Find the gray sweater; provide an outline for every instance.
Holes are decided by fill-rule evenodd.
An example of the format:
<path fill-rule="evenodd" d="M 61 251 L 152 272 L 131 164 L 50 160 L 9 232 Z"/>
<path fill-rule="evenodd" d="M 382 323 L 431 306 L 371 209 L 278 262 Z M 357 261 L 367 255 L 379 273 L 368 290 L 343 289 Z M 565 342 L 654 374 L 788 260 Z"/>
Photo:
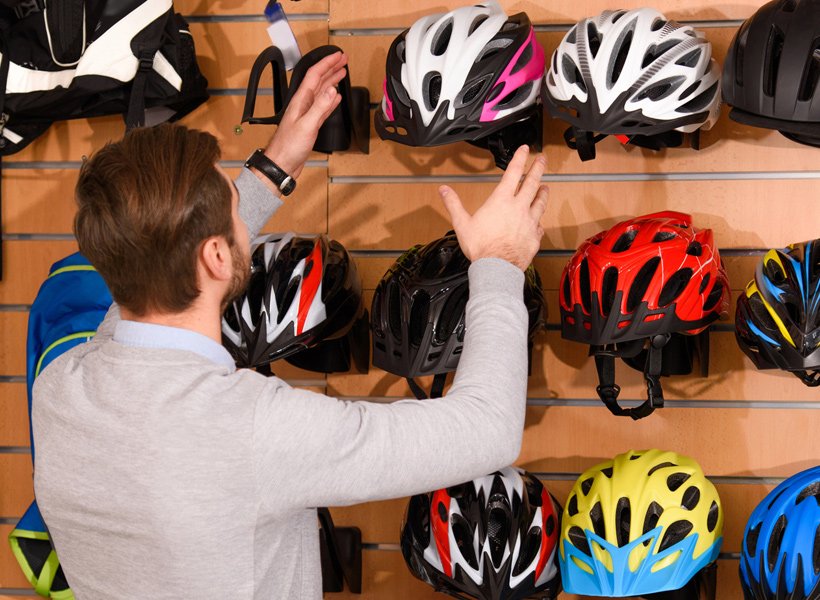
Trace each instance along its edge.
<path fill-rule="evenodd" d="M 35 493 L 69 582 L 78 600 L 110 598 L 318 599 L 322 595 L 316 508 L 406 496 L 448 486 L 489 473 L 515 461 L 520 447 L 525 412 L 527 315 L 522 300 L 523 272 L 499 259 L 482 259 L 470 266 L 466 340 L 454 383 L 445 398 L 424 401 L 404 400 L 388 404 L 342 401 L 305 390 L 293 389 L 280 379 L 231 368 L 188 350 L 120 344 L 112 338 L 119 316 L 114 306 L 93 339 L 53 361 L 34 385 L 33 423 L 36 452 Z M 253 237 L 280 204 L 252 174 L 244 171 L 237 181 L 241 199 L 240 213 Z"/>

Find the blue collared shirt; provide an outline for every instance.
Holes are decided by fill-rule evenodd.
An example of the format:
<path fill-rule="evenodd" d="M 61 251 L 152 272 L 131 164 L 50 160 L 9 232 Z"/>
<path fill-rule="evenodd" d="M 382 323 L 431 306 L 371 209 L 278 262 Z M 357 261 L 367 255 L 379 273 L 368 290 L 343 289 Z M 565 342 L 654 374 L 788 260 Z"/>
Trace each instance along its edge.
<path fill-rule="evenodd" d="M 186 329 L 161 325 L 125 320 L 121 320 L 116 324 L 113 337 L 114 341 L 128 346 L 150 348 L 157 348 L 183 350 L 193 352 L 215 363 L 226 367 L 231 373 L 236 370 L 235 363 L 232 357 L 224 347 L 205 335 Z"/>

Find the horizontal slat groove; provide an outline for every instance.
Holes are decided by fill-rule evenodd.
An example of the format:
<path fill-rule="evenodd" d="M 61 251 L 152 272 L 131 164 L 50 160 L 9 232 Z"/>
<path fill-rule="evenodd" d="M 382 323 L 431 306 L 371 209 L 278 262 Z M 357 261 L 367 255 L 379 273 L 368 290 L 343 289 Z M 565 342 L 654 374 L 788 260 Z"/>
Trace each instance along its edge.
<path fill-rule="evenodd" d="M 12 161 L 4 160 L 2 167 L 5 171 L 13 169 L 20 170 L 31 169 L 29 170 L 46 169 L 79 169 L 82 165 L 82 161 Z M 240 168 L 244 165 L 244 161 L 236 160 L 224 160 L 219 163 L 224 169 L 235 168 Z M 305 165 L 306 168 L 327 168 L 328 164 L 327 160 L 308 160 Z"/>
<path fill-rule="evenodd" d="M 575 182 L 579 183 L 598 182 L 683 181 L 739 180 L 809 180 L 820 179 L 820 171 L 734 172 L 690 172 L 668 173 L 614 173 L 548 174 L 542 176 L 541 181 L 546 183 L 555 182 Z M 387 176 L 333 176 L 329 178 L 331 184 L 412 184 L 435 183 L 494 183 L 500 181 L 502 173 L 492 175 L 429 175 Z"/>
<path fill-rule="evenodd" d="M 189 23 L 210 23 L 241 22 L 239 23 L 264 22 L 267 20 L 264 14 L 241 14 L 233 15 L 225 14 L 221 15 L 197 14 L 184 15 L 184 17 Z M 330 15 L 326 13 L 307 13 L 305 14 L 287 14 L 288 21 L 328 21 Z"/>

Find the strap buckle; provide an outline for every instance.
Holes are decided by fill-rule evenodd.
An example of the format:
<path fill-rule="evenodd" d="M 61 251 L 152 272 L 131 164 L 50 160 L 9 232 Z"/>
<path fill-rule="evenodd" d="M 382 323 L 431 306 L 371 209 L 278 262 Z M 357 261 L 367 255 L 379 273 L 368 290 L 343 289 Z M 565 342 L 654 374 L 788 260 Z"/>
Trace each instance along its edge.
<path fill-rule="evenodd" d="M 18 19 L 23 19 L 36 12 L 41 12 L 43 8 L 38 0 L 23 0 L 16 4 L 13 9 L 15 14 Z"/>
<path fill-rule="evenodd" d="M 596 387 L 596 391 L 602 401 L 608 404 L 616 402 L 621 390 L 620 385 L 613 383 L 611 384 L 601 384 Z"/>

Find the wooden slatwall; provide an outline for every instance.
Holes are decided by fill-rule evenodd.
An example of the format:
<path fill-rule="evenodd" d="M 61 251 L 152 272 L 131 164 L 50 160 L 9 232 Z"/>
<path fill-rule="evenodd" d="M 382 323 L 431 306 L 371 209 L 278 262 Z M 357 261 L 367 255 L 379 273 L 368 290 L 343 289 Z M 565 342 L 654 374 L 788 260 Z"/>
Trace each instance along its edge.
<path fill-rule="evenodd" d="M 549 331 L 537 338 L 523 449 L 517 464 L 540 475 L 554 495 L 564 502 L 575 477 L 586 468 L 631 448 L 662 447 L 694 456 L 716 483 L 726 512 L 725 541 L 720 561 L 718 600 L 740 600 L 737 554 L 745 522 L 755 504 L 783 478 L 820 461 L 818 394 L 789 375 L 757 372 L 737 348 L 729 322 L 714 327 L 710 377 L 677 377 L 666 381 L 667 407 L 639 423 L 610 416 L 595 398 L 595 371 L 584 346 L 561 340 L 557 327 L 557 289 L 561 268 L 581 240 L 629 216 L 667 209 L 692 212 L 697 226 L 714 228 L 735 294 L 744 287 L 764 249 L 820 236 L 820 204 L 817 200 L 820 151 L 793 143 L 776 133 L 738 125 L 724 115 L 713 130 L 702 135 L 702 150 L 672 149 L 659 153 L 633 148 L 625 151 L 612 137 L 599 145 L 597 160 L 583 163 L 562 143 L 563 124 L 547 119 L 545 140 L 551 196 L 544 222 L 546 233 L 536 264 L 543 279 L 550 308 Z M 51 263 L 77 248 L 71 233 L 74 208 L 72 190 L 82 156 L 123 133 L 121 119 L 113 117 L 57 124 L 32 146 L 5 161 L 2 181 L 3 209 L 4 279 L 0 284 L 0 533 L 4 540 L 33 497 L 25 388 L 25 335 L 29 306 Z M 379 140 L 373 135 L 370 155 L 314 155 L 294 194 L 266 231 L 326 232 L 354 251 L 369 298 L 379 278 L 402 249 L 442 235 L 449 226 L 435 189 L 443 181 L 451 183 L 471 209 L 477 207 L 500 177 L 488 154 L 465 144 L 434 149 L 414 149 Z M 273 130 L 260 125 L 237 132 L 248 71 L 256 55 L 269 43 L 259 12 L 263 3 L 246 0 L 177 0 L 177 9 L 190 18 L 201 66 L 212 88 L 212 98 L 183 122 L 213 132 L 221 141 L 226 168 L 235 172 L 251 149 L 264 144 Z M 348 51 L 353 85 L 368 86 L 373 104 L 380 101 L 386 52 L 395 34 L 423 15 L 457 7 L 456 1 L 283 0 L 303 51 L 328 42 Z M 406 498 L 333 510 L 338 524 L 361 527 L 364 541 L 364 598 L 442 598 L 410 576 L 396 547 Z M 734 0 L 715 5 L 684 0 L 655 3 L 668 17 L 694 22 L 706 32 L 721 63 L 736 27 L 758 7 Z M 571 23 L 614 6 L 602 0 L 557 1 L 503 0 L 507 12 L 527 11 L 549 56 Z M 280 371 L 290 381 L 343 397 L 395 398 L 410 394 L 403 380 L 375 369 L 368 375 L 321 376 L 288 368 Z M 4 541 L 0 541 L 0 600 L 32 596 Z M 620 364 L 618 377 L 625 399 L 639 400 L 644 392 L 640 374 Z M 259 98 L 260 115 L 269 105 L 269 97 Z M 640 0 L 628 0 L 621 7 L 640 7 Z"/>

